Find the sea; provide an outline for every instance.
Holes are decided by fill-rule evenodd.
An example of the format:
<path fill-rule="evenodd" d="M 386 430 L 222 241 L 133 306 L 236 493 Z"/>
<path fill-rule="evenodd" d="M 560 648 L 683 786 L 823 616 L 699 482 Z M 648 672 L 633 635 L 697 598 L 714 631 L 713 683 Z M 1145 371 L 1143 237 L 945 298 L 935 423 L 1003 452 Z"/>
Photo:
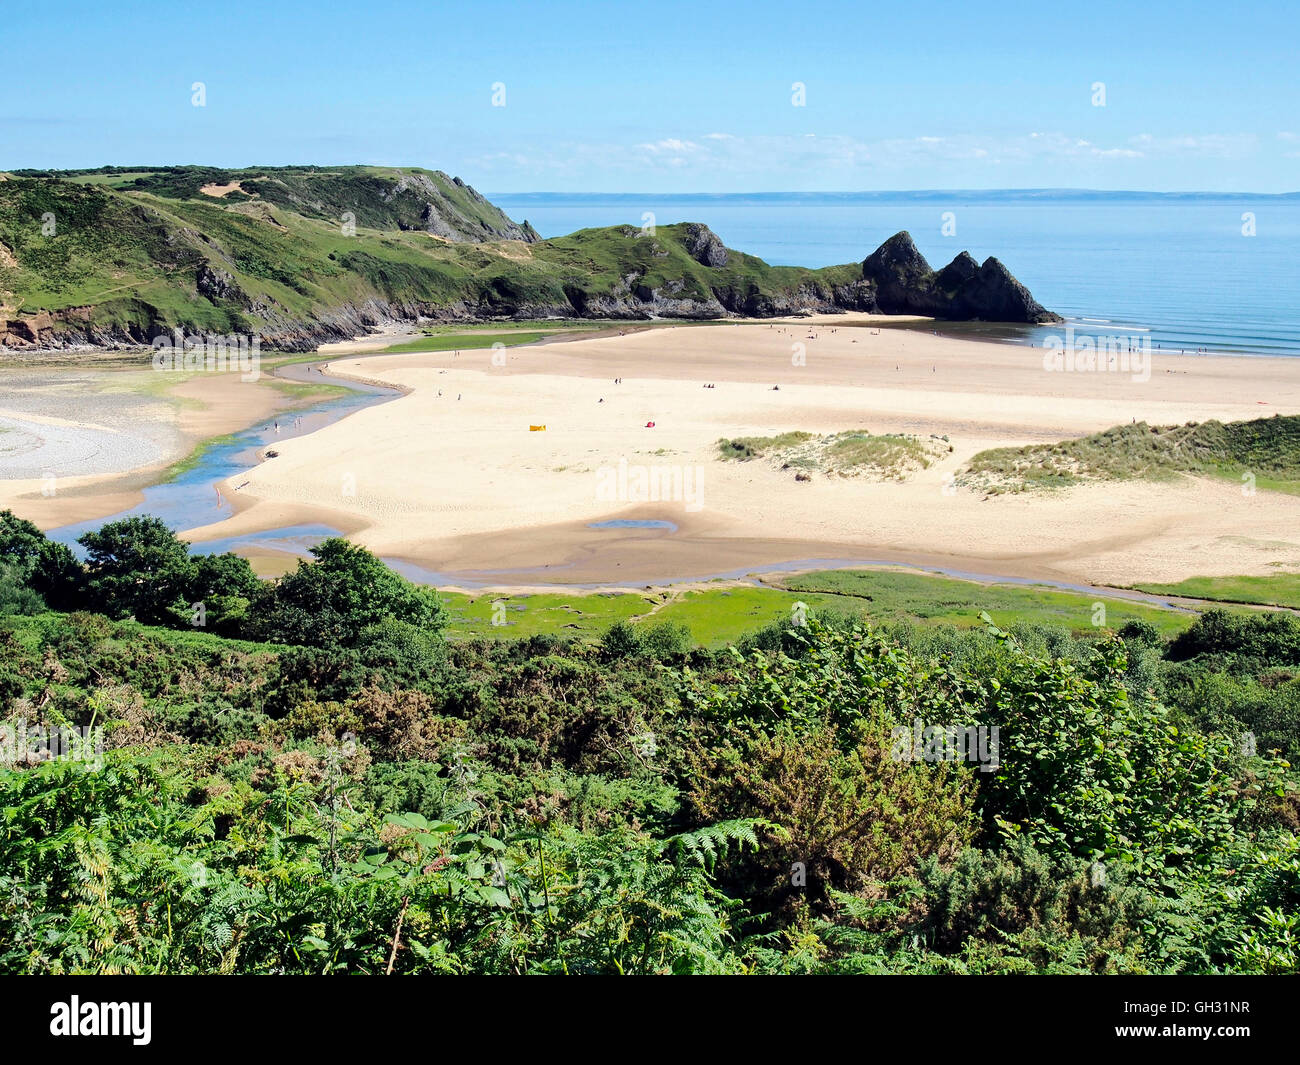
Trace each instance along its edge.
<path fill-rule="evenodd" d="M 588 227 L 703 222 L 729 247 L 759 256 L 771 264 L 816 267 L 861 261 L 890 235 L 906 229 L 933 267 L 944 265 L 964 248 L 979 260 L 997 256 L 1044 306 L 1064 316 L 1076 335 L 1135 337 L 1162 351 L 1300 356 L 1300 195 L 1110 193 L 1071 190 L 979 192 L 643 194 L 499 193 L 488 197 L 515 220 L 527 220 L 547 239 Z M 1039 344 L 1058 327 L 1003 332 L 1001 338 Z"/>

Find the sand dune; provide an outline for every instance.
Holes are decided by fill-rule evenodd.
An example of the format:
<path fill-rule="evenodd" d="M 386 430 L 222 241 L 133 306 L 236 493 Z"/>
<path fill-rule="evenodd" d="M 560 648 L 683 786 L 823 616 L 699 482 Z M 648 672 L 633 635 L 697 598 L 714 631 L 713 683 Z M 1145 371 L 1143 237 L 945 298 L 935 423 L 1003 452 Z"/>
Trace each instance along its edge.
<path fill-rule="evenodd" d="M 232 520 L 191 532 L 195 539 L 241 534 L 298 520 L 331 522 L 381 554 L 408 559 L 442 575 L 494 572 L 535 580 L 656 582 L 802 559 L 921 561 L 979 572 L 1119 583 L 1207 574 L 1263 572 L 1300 565 L 1300 499 L 1269 492 L 1246 497 L 1232 484 L 1190 479 L 1177 484 L 1118 483 L 995 498 L 951 486 L 951 475 L 980 449 L 1078 436 L 1135 419 L 1160 424 L 1300 412 L 1300 366 L 1294 360 L 1157 356 L 1148 381 L 1118 372 L 1047 372 L 1042 350 L 832 321 L 682 327 L 511 349 L 497 366 L 488 350 L 335 358 L 331 372 L 397 384 L 410 394 L 280 446 L 279 455 L 241 478 L 240 511 Z M 720 462 L 718 438 L 802 430 L 820 433 L 862 429 L 948 438 L 938 462 L 899 483 L 815 475 L 809 484 L 763 461 Z M 678 498 L 643 501 L 636 497 L 637 472 L 679 477 Z M 592 529 L 592 522 L 666 520 L 678 528 Z"/>

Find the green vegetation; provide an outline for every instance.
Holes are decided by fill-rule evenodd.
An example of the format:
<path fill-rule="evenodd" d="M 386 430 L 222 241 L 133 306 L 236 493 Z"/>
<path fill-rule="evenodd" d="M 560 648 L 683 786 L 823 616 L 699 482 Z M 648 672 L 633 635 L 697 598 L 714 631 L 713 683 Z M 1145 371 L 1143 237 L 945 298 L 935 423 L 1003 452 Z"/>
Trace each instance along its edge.
<path fill-rule="evenodd" d="M 463 335 L 433 335 L 399 343 L 383 348 L 384 353 L 483 349 L 492 347 L 498 343 L 514 346 L 534 343 L 549 336 L 559 335 L 559 331 L 553 332 L 537 330 L 533 331 L 515 331 L 503 333 L 471 333 Z"/>
<path fill-rule="evenodd" d="M 1300 752 L 1300 617 L 1208 610 L 1170 641 L 1144 619 L 1076 635 L 1053 624 L 895 625 L 884 631 L 827 611 L 794 612 L 716 651 L 699 647 L 670 610 L 708 597 L 662 602 L 635 625 L 619 618 L 597 638 L 446 639 L 481 602 L 444 605 L 345 540 L 327 540 L 291 574 L 260 588 L 233 556 L 193 556 L 154 519 L 116 521 L 83 538 L 85 565 L 7 512 L 0 524 L 0 973 L 622 973 L 1276 974 L 1300 972 L 1300 806 L 1291 764 Z M 802 595 L 838 600 L 879 587 L 863 574 L 807 574 Z M 199 593 L 221 605 L 197 616 L 187 598 Z M 639 597 L 606 597 L 611 616 Z"/>
<path fill-rule="evenodd" d="M 652 604 L 640 595 L 600 593 L 581 595 L 553 594 L 506 595 L 494 594 L 472 595 L 443 591 L 440 597 L 448 613 L 448 638 L 464 638 L 490 636 L 519 639 L 541 636 L 594 639 L 616 622 L 628 620 L 651 609 Z"/>
<path fill-rule="evenodd" d="M 913 470 L 928 467 L 937 450 L 913 436 L 897 434 L 873 435 L 865 430 L 835 434 L 826 438 L 823 459 L 827 471 L 845 474 L 870 472 L 885 476 L 900 477 Z"/>
<path fill-rule="evenodd" d="M 247 560 L 237 555 L 191 555 L 186 545 L 157 517 L 133 517 L 111 522 L 78 538 L 87 558 L 82 565 L 67 547 L 48 540 L 36 526 L 6 510 L 0 512 L 0 565 L 11 574 L 15 587 L 24 585 L 52 608 L 91 610 L 117 620 L 129 617 L 146 624 L 204 628 L 225 635 L 320 646 L 352 645 L 372 626 L 389 621 L 437 632 L 446 620 L 436 592 L 409 583 L 369 553 L 339 538 L 327 539 L 312 549 L 313 561 L 300 560 L 296 568 L 271 585 L 257 577 Z M 22 594 L 9 603 L 0 598 L 0 613 L 33 613 L 30 595 Z"/>
<path fill-rule="evenodd" d="M 449 615 L 448 638 L 493 637 L 512 639 L 544 635 L 593 639 L 617 621 L 626 621 L 637 626 L 664 624 L 684 626 L 694 644 L 714 648 L 738 641 L 753 630 L 793 617 L 799 605 L 823 615 L 862 619 L 879 626 L 908 625 L 978 627 L 982 611 L 994 612 L 1006 624 L 1055 624 L 1077 635 L 1094 630 L 1098 602 L 1104 606 L 1104 624 L 1116 627 L 1140 620 L 1164 637 L 1173 637 L 1190 625 L 1195 616 L 1155 606 L 1030 585 L 988 584 L 940 576 L 883 570 L 834 570 L 771 579 L 761 587 L 719 580 L 715 586 L 641 593 L 545 594 L 439 593 Z"/>
<path fill-rule="evenodd" d="M 964 580 L 896 571 L 835 570 L 788 577 L 781 582 L 792 591 L 839 597 L 841 602 L 864 601 L 863 614 L 879 626 L 895 621 L 970 627 L 979 624 L 978 616 L 982 611 L 994 614 L 1006 624 L 1051 624 L 1077 635 L 1096 628 L 1095 617 L 1100 625 L 1119 628 L 1133 621 L 1150 625 L 1165 638 L 1179 634 L 1194 620 L 1192 616 L 1136 602 L 1066 591 L 1045 586 L 1007 583 L 980 584 Z M 1097 604 L 1104 607 L 1104 617 L 1098 618 Z"/>
<path fill-rule="evenodd" d="M 769 437 L 744 437 L 720 440 L 718 444 L 721 457 L 725 460 L 747 461 L 776 454 L 815 438 L 813 434 L 801 431 L 792 431 Z"/>
<path fill-rule="evenodd" d="M 1171 584 L 1143 584 L 1134 587 L 1156 594 L 1232 603 L 1269 605 L 1300 609 L 1300 574 L 1279 574 L 1262 576 L 1197 577 Z"/>
<path fill-rule="evenodd" d="M 713 648 L 737 642 L 750 633 L 765 626 L 786 623 L 802 609 L 825 612 L 829 616 L 864 616 L 868 606 L 865 600 L 847 604 L 828 597 L 803 595 L 777 588 L 742 586 L 672 592 L 645 622 L 683 626 L 694 643 Z"/>
<path fill-rule="evenodd" d="M 317 340 L 337 338 L 337 311 L 380 300 L 426 316 L 482 319 L 647 317 L 636 305 L 654 293 L 695 304 L 685 315 L 705 319 L 724 312 L 768 313 L 794 293 L 814 293 L 830 301 L 835 288 L 861 279 L 860 264 L 814 270 L 771 266 L 751 256 L 731 252 L 724 267 L 706 267 L 694 257 L 688 225 L 662 226 L 651 236 L 630 225 L 588 230 L 541 242 L 526 224 L 519 227 L 475 192 L 444 174 L 407 168 L 351 167 L 296 167 L 226 170 L 198 167 L 67 172 L 19 171 L 0 185 L 0 287 L 19 333 L 105 334 L 146 343 L 161 331 L 261 335 L 264 345 L 304 351 Z M 240 187 L 220 197 L 203 193 L 202 188 Z"/>
<path fill-rule="evenodd" d="M 1300 416 L 1278 416 L 1225 424 L 1217 421 L 1155 428 L 1144 422 L 1112 428 L 1088 437 L 1051 444 L 995 449 L 976 454 L 959 482 L 992 492 L 1021 491 L 1028 488 L 1066 486 L 1094 479 L 1135 479 L 1168 480 L 1183 474 L 1228 478 L 1254 488 L 1300 493 Z"/>
<path fill-rule="evenodd" d="M 866 430 L 852 430 L 823 436 L 801 431 L 792 431 L 770 437 L 745 437 L 719 440 L 718 445 L 722 460 L 746 461 L 764 457 L 782 469 L 817 470 L 827 475 L 851 476 L 866 475 L 882 478 L 903 479 L 908 473 L 925 468 L 944 450 L 951 450 L 945 440 L 942 445 L 909 435 L 895 434 L 872 434 Z"/>
<path fill-rule="evenodd" d="M 171 166 L 152 169 L 107 167 L 92 171 L 13 171 L 15 177 L 66 181 L 121 192 L 139 192 L 173 200 L 212 199 L 231 204 L 257 200 L 303 216 L 334 221 L 350 210 L 357 225 L 380 229 L 423 229 L 428 223 L 428 204 L 432 202 L 473 237 L 486 238 L 508 235 L 516 228 L 495 208 L 462 183 L 444 173 L 413 168 L 296 166 L 231 169 L 197 166 Z M 209 197 L 202 188 L 233 185 L 240 188 Z"/>

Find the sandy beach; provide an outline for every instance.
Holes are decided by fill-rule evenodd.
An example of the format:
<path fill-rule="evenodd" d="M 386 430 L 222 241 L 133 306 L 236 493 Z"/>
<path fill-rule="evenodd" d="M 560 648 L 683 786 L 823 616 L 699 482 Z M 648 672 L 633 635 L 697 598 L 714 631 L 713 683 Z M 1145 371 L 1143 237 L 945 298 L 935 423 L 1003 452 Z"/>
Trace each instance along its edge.
<path fill-rule="evenodd" d="M 141 502 L 141 489 L 157 482 L 166 469 L 204 441 L 244 429 L 292 405 L 292 398 L 264 379 L 258 383 L 242 381 L 237 373 L 196 373 L 161 375 L 146 367 L 115 366 L 102 368 L 61 365 L 0 369 L 0 509 L 10 509 L 45 529 L 119 513 Z"/>
<path fill-rule="evenodd" d="M 1295 360 L 1156 355 L 1149 373 L 1047 371 L 1040 348 L 945 338 L 920 329 L 878 328 L 879 322 L 838 316 L 776 323 L 684 326 L 507 349 L 385 355 L 331 353 L 330 373 L 397 385 L 409 394 L 279 446 L 279 454 L 242 477 L 233 519 L 186 533 L 199 541 L 303 522 L 332 524 L 379 554 L 411 561 L 448 583 L 463 575 L 491 576 L 505 584 L 604 582 L 650 584 L 807 560 L 914 562 L 970 572 L 1116 584 L 1292 569 L 1300 565 L 1300 498 L 1262 491 L 1248 497 L 1234 483 L 1190 478 L 1171 485 L 1127 481 L 995 497 L 952 485 L 952 476 L 980 450 L 1080 436 L 1134 420 L 1162 424 L 1300 413 L 1300 366 Z M 914 435 L 934 445 L 937 460 L 899 482 L 821 475 L 805 483 L 768 461 L 725 462 L 718 458 L 719 438 L 860 430 Z M 637 488 L 661 476 L 669 498 L 647 499 Z M 676 527 L 590 527 L 610 521 L 668 522 Z"/>

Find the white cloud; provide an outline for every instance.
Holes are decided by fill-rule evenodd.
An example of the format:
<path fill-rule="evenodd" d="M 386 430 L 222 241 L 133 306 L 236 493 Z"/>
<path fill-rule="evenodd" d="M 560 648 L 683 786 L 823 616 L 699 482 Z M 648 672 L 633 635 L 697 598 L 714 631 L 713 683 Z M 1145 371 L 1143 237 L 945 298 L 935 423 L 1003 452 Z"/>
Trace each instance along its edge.
<path fill-rule="evenodd" d="M 636 145 L 642 150 L 654 153 L 679 153 L 699 150 L 700 146 L 692 142 L 673 138 L 668 138 L 651 143 Z"/>
<path fill-rule="evenodd" d="M 1158 137 L 1145 133 L 1129 138 L 1129 143 L 1142 148 L 1154 155 L 1174 155 L 1187 154 L 1225 158 L 1235 158 L 1249 153 L 1257 148 L 1258 140 L 1256 134 L 1211 134 Z"/>
<path fill-rule="evenodd" d="M 676 186 L 756 188 L 775 180 L 786 187 L 801 187 L 800 175 L 807 175 L 807 183 L 836 188 L 890 187 L 896 181 L 924 188 L 916 176 L 933 174 L 934 184 L 958 172 L 964 181 L 1019 185 L 1027 172 L 1053 174 L 1061 167 L 1091 166 L 1093 177 L 1105 176 L 1106 168 L 1126 166 L 1137 159 L 1152 163 L 1191 156 L 1237 158 L 1258 149 L 1256 136 L 1245 134 L 1188 134 L 1166 137 L 1143 133 L 1115 142 L 1099 142 L 1062 131 L 1037 130 L 1010 136 L 973 134 L 927 135 L 869 140 L 845 135 L 779 134 L 745 135 L 716 132 L 698 134 L 694 139 L 679 135 L 633 143 L 585 142 L 529 144 L 516 153 L 497 152 L 468 161 L 474 166 L 498 174 L 512 172 L 538 182 L 554 177 L 576 184 L 599 173 L 602 183 L 617 183 L 657 172 L 677 174 Z M 1277 135 L 1283 145 L 1300 144 L 1300 135 Z"/>

